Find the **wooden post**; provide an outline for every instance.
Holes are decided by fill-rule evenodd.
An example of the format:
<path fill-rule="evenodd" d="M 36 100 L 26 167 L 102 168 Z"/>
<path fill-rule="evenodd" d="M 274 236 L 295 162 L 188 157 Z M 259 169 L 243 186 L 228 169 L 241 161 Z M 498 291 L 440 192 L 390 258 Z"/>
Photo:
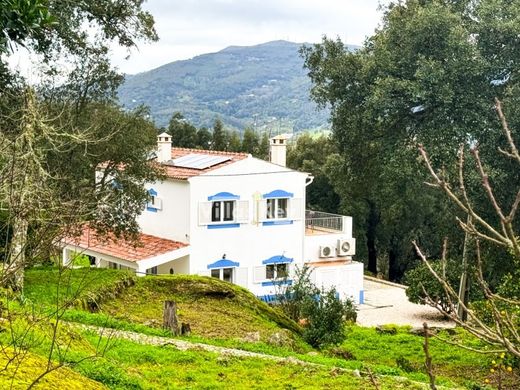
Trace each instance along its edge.
<path fill-rule="evenodd" d="M 172 301 L 164 301 L 163 320 L 163 328 L 171 331 L 173 335 L 177 336 L 179 333 L 177 313 L 176 302 Z"/>
<path fill-rule="evenodd" d="M 437 390 L 435 383 L 435 377 L 433 371 L 433 367 L 432 360 L 431 356 L 429 352 L 429 331 L 428 326 L 426 322 L 423 323 L 424 335 L 424 341 L 423 348 L 425 356 L 425 367 L 430 380 L 430 390 Z"/>

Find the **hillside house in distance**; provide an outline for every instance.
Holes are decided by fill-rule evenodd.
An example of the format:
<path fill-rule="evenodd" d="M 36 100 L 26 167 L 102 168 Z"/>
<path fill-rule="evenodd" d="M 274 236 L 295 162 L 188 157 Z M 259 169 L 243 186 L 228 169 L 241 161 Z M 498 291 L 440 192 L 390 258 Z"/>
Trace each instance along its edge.
<path fill-rule="evenodd" d="M 141 228 L 140 246 L 117 240 L 100 240 L 87 228 L 80 237 L 66 241 L 63 251 L 63 261 L 68 264 L 76 253 L 88 254 L 94 266 L 133 269 L 138 275 L 155 274 L 196 274 L 214 277 L 246 287 L 262 299 L 271 300 L 283 283 L 292 283 L 296 266 L 310 265 L 312 272 L 311 277 L 317 286 L 335 287 L 343 298 L 349 297 L 359 304 L 363 302 L 363 264 L 352 260 L 355 253 L 355 240 L 352 236 L 352 217 L 305 210 L 306 187 L 312 182 L 312 176 L 285 167 L 287 137 L 279 136 L 270 139 L 270 162 L 255 158 L 248 154 L 177 148 L 172 148 L 170 135 L 164 133 L 158 136 L 157 161 L 165 166 L 168 178 L 162 182 L 150 183 L 147 187 L 151 198 L 138 220 Z"/>

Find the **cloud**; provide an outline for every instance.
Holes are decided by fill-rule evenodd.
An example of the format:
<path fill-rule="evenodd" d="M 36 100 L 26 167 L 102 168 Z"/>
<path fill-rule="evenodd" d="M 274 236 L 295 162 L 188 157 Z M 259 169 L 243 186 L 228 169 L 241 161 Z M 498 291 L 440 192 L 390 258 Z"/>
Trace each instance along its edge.
<path fill-rule="evenodd" d="M 362 44 L 365 38 L 373 33 L 381 18 L 381 14 L 378 10 L 379 0 L 187 0 L 149 0 L 144 6 L 154 16 L 160 41 L 152 44 L 141 44 L 138 49 L 132 51 L 130 59 L 124 60 L 128 52 L 114 48 L 114 62 L 123 72 L 134 73 L 151 69 L 175 60 L 186 59 L 204 53 L 217 51 L 232 45 L 252 45 L 274 40 L 282 39 L 297 42 L 318 42 L 324 34 L 330 37 L 338 36 L 347 44 Z"/>

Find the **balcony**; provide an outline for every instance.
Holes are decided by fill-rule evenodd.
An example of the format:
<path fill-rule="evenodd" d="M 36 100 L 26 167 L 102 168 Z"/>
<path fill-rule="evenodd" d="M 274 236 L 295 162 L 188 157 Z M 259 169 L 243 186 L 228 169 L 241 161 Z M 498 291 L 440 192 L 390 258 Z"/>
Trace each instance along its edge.
<path fill-rule="evenodd" d="M 332 234 L 345 233 L 348 225 L 351 218 L 345 216 L 323 212 L 310 210 L 306 210 L 305 219 L 306 235 L 315 235 Z"/>

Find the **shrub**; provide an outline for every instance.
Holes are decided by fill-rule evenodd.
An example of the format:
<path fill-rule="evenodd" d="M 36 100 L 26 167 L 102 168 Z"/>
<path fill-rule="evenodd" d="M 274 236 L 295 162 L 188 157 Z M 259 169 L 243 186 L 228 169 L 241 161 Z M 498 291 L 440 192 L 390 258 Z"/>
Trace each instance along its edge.
<path fill-rule="evenodd" d="M 404 281 L 407 286 L 406 294 L 410 302 L 422 304 L 428 304 L 428 297 L 431 301 L 431 304 L 439 308 L 448 314 L 451 310 L 451 306 L 446 296 L 444 289 L 437 279 L 433 276 L 425 264 L 423 262 L 415 268 L 406 272 Z M 445 272 L 447 281 L 454 290 L 458 292 L 460 277 L 462 272 L 462 268 L 460 261 L 448 260 L 446 262 L 446 267 Z M 470 300 L 480 299 L 482 296 L 474 282 L 470 289 Z M 430 264 L 435 272 L 442 276 L 442 265 L 441 261 L 432 261 Z"/>
<path fill-rule="evenodd" d="M 296 321 L 304 320 L 304 325 L 303 338 L 311 345 L 315 347 L 323 347 L 327 345 L 333 345 L 341 343 L 345 338 L 344 325 L 346 320 L 355 322 L 357 315 L 353 304 L 350 300 L 342 301 L 334 288 L 328 290 L 324 289 L 319 289 L 311 282 L 309 277 L 310 271 L 305 265 L 302 269 L 297 269 L 293 284 L 287 287 L 283 292 L 279 294 L 279 302 L 282 309 L 287 315 Z"/>

